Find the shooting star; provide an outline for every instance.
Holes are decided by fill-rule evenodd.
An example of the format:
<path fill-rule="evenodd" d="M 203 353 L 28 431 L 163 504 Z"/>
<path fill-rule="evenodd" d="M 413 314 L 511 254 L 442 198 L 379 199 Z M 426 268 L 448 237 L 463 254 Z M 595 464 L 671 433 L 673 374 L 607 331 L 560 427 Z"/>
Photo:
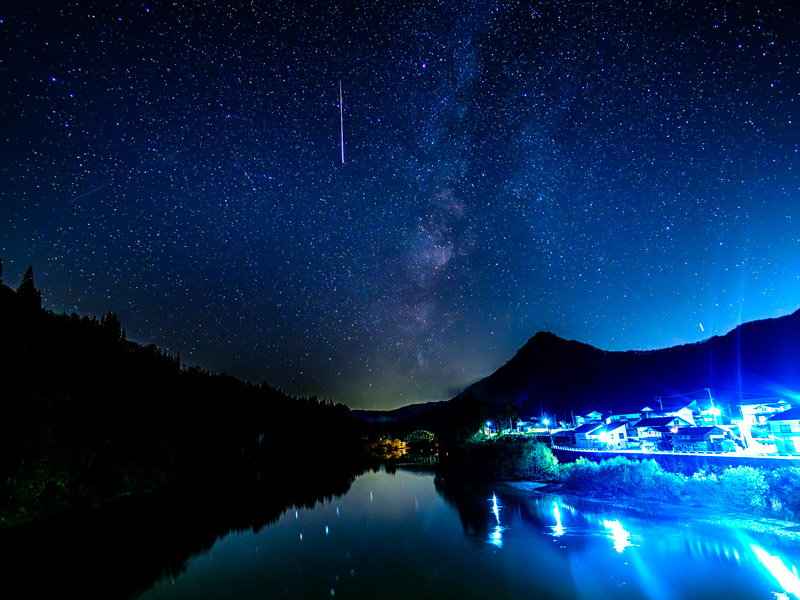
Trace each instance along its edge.
<path fill-rule="evenodd" d="M 639 297 L 626 282 L 623 281 L 623 284 L 635 299 L 636 298 L 638 301 Z"/>
<path fill-rule="evenodd" d="M 72 204 L 77 201 L 90 195 L 106 187 L 107 187 L 108 184 L 104 184 L 98 187 L 97 187 L 90 191 L 76 197 L 69 201 L 68 204 Z"/>
<path fill-rule="evenodd" d="M 339 83 L 340 99 L 339 97 L 340 113 L 340 134 L 341 156 L 341 161 L 343 165 L 345 161 L 344 154 L 343 124 L 343 117 L 342 94 L 342 84 L 340 79 Z"/>
<path fill-rule="evenodd" d="M 240 168 L 243 172 L 247 179 L 253 187 L 253 191 L 256 191 L 255 185 L 253 181 L 250 176 L 241 163 L 236 155 L 234 153 L 234 158 Z"/>

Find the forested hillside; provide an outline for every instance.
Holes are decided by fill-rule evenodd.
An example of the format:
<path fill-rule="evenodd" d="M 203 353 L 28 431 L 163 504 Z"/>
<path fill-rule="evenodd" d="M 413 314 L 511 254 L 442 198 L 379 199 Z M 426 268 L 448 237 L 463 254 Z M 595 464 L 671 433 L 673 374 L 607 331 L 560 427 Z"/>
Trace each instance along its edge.
<path fill-rule="evenodd" d="M 298 470 L 329 466 L 360 468 L 363 456 L 360 434 L 363 424 L 351 417 L 346 406 L 309 398 L 295 399 L 266 384 L 258 385 L 193 367 L 181 367 L 179 357 L 171 356 L 152 345 L 144 346 L 128 341 L 121 323 L 112 311 L 98 319 L 53 313 L 41 307 L 41 295 L 34 285 L 32 268 L 28 270 L 16 291 L 0 282 L 0 514 L 6 524 L 123 494 L 196 477 L 295 477 Z"/>

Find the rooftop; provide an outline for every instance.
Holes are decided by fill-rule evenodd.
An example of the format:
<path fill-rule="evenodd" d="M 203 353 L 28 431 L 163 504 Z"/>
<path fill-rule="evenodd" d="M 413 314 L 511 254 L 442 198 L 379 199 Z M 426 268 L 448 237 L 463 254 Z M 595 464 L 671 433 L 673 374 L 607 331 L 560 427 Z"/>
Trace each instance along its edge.
<path fill-rule="evenodd" d="M 785 411 L 776 414 L 772 416 L 767 419 L 769 421 L 777 421 L 796 420 L 800 420 L 800 406 L 795 406 Z"/>

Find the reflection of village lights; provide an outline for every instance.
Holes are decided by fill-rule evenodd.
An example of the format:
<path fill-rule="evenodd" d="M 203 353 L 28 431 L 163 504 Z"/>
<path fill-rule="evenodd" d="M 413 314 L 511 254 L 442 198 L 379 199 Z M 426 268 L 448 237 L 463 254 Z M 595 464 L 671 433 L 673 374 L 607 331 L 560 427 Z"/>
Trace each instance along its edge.
<path fill-rule="evenodd" d="M 610 530 L 610 536 L 613 541 L 614 548 L 618 553 L 622 553 L 626 547 L 631 546 L 630 537 L 630 533 L 626 531 L 618 520 L 611 521 L 603 520 L 603 525 Z"/>
<path fill-rule="evenodd" d="M 489 540 L 491 544 L 499 548 L 502 548 L 503 542 L 502 538 L 502 534 L 503 528 L 498 524 L 494 529 L 489 535 Z"/>
<path fill-rule="evenodd" d="M 499 507 L 496 495 L 494 492 L 491 500 L 492 504 L 491 512 L 495 517 L 497 524 L 493 530 L 489 534 L 489 542 L 496 547 L 501 548 L 503 543 L 502 538 L 502 532 L 504 528 L 500 525 L 499 511 Z"/>
<path fill-rule="evenodd" d="M 759 546 L 751 544 L 751 549 L 759 561 L 775 579 L 785 591 L 794 595 L 795 597 L 800 598 L 800 579 L 794 569 L 790 570 L 778 556 L 773 556 Z"/>
<path fill-rule="evenodd" d="M 561 517 L 558 505 L 554 503 L 553 511 L 556 522 L 556 524 L 553 530 L 553 535 L 556 537 L 562 536 L 564 532 L 561 520 Z"/>

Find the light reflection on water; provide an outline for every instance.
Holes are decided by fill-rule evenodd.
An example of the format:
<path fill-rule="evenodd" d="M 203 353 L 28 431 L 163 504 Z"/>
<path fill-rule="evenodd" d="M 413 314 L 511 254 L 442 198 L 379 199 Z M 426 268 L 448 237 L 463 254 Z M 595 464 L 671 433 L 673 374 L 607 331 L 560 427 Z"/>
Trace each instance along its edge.
<path fill-rule="evenodd" d="M 358 478 L 346 495 L 312 509 L 298 509 L 261 531 L 230 534 L 188 565 L 186 572 L 172 582 L 160 582 L 143 598 L 224 597 L 254 596 L 269 597 L 406 598 L 415 597 L 586 599 L 596 598 L 664 600 L 689 599 L 749 599 L 800 598 L 800 582 L 795 565 L 800 562 L 800 549 L 796 544 L 755 537 L 734 528 L 704 526 L 684 520 L 645 519 L 555 495 L 529 494 L 503 488 L 485 490 L 466 487 L 436 489 L 431 475 L 399 471 L 395 474 L 373 473 Z"/>
<path fill-rule="evenodd" d="M 603 520 L 604 527 L 609 530 L 609 536 L 612 540 L 614 549 L 619 553 L 623 552 L 625 548 L 631 546 L 630 537 L 630 533 L 626 531 L 618 520 L 608 521 L 610 520 Z"/>
<path fill-rule="evenodd" d="M 687 536 L 683 539 L 686 556 L 698 561 L 711 560 L 733 564 L 755 570 L 767 584 L 774 583 L 778 585 L 770 594 L 778 600 L 787 600 L 791 598 L 800 598 L 800 578 L 795 564 L 786 562 L 779 554 L 772 554 L 753 541 L 746 531 L 729 530 L 730 539 Z M 600 522 L 605 529 L 615 551 L 621 555 L 626 548 L 634 545 L 631 541 L 631 534 L 618 519 L 611 520 L 594 515 L 588 512 L 580 512 L 557 497 L 552 502 L 553 524 L 546 527 L 554 537 L 561 537 L 567 532 L 575 536 L 593 535 L 592 524 Z M 647 598 L 670 598 L 671 596 L 657 580 L 651 565 L 636 556 L 634 563 L 639 580 L 646 582 Z M 671 539 L 667 536 L 656 545 L 674 550 L 680 550 L 681 535 Z M 583 526 L 575 524 L 565 531 L 561 514 L 562 509 L 571 518 L 581 521 Z M 795 560 L 799 559 L 797 545 L 792 545 L 792 554 Z M 641 519 L 633 518 L 634 522 L 647 523 Z"/>
<path fill-rule="evenodd" d="M 772 575 L 786 593 L 794 595 L 796 598 L 800 598 L 800 579 L 798 579 L 797 568 L 793 565 L 788 567 L 778 555 L 773 555 L 769 553 L 761 547 L 755 544 L 751 544 L 750 548 L 757 559 L 770 575 Z"/>
<path fill-rule="evenodd" d="M 504 528 L 500 521 L 500 506 L 498 502 L 496 494 L 494 492 L 490 501 L 492 505 L 491 510 L 492 515 L 495 517 L 496 524 L 491 530 L 489 534 L 489 543 L 499 548 L 502 548 L 503 544 L 502 536 Z"/>
<path fill-rule="evenodd" d="M 553 527 L 553 534 L 556 538 L 564 534 L 564 529 L 561 520 L 561 516 L 558 504 L 554 502 L 553 508 L 553 512 L 555 520 L 555 524 Z"/>

